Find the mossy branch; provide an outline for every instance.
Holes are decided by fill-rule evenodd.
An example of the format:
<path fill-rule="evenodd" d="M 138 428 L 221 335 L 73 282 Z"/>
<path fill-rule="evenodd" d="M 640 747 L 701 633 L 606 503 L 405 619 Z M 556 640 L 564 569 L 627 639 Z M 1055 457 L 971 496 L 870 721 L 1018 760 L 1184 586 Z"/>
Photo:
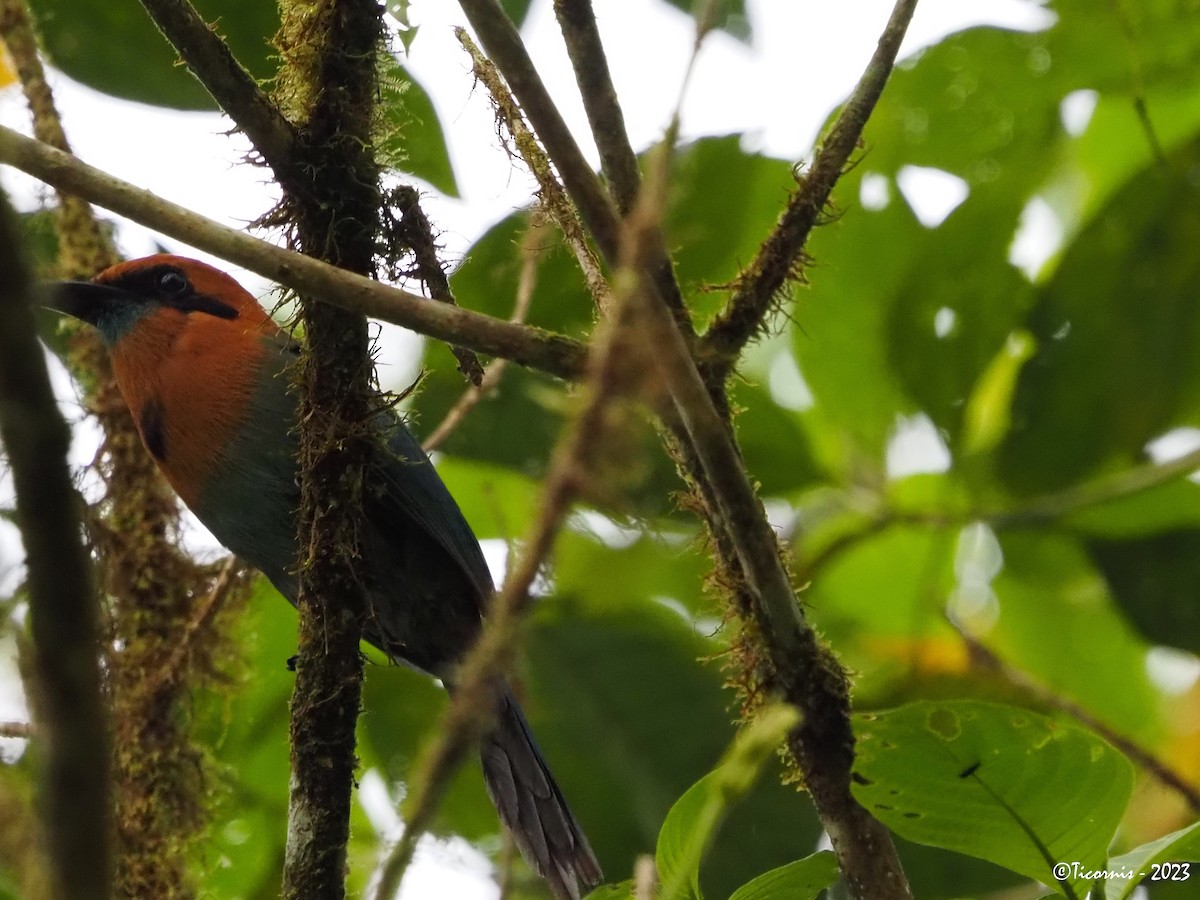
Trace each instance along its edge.
<path fill-rule="evenodd" d="M 97 335 L 80 325 L 71 330 L 68 363 L 86 389 L 86 405 L 106 436 L 93 467 L 105 484 L 105 501 L 97 512 L 104 526 L 93 533 L 103 574 L 106 634 L 100 642 L 113 737 L 112 788 L 116 838 L 115 893 L 121 896 L 189 897 L 191 892 L 186 867 L 189 846 L 199 837 L 207 814 L 206 757 L 192 741 L 184 722 L 192 689 L 215 676 L 214 660 L 223 658 L 220 629 L 209 624 L 186 641 L 189 678 L 156 679 L 181 647 L 176 638 L 187 631 L 193 597 L 204 592 L 209 574 L 177 551 L 172 540 L 178 529 L 178 508 L 141 443 L 129 412 L 113 380 L 109 359 Z M 0 26 L 19 73 L 38 137 L 61 151 L 69 148 L 38 54 L 32 23 L 23 0 L 1 0 Z M 57 212 L 58 272 L 70 278 L 88 278 L 119 259 L 110 237 L 84 200 L 61 192 Z"/>
<path fill-rule="evenodd" d="M 344 897 L 358 717 L 364 668 L 360 645 L 368 605 L 363 586 L 370 581 L 361 570 L 361 534 L 366 526 L 363 509 L 369 467 L 381 439 L 375 428 L 377 403 L 366 317 L 300 296 L 307 346 L 295 374 L 299 395 L 299 458 L 300 478 L 297 676 L 291 704 L 291 777 L 282 896 L 287 900 L 339 900 Z M 382 6 L 373 0 L 302 0 L 283 4 L 277 46 L 284 62 L 275 86 L 282 105 L 304 121 L 293 156 L 272 164 L 285 196 L 275 215 L 301 252 L 366 277 L 375 273 L 382 204 L 379 169 L 371 151 L 371 128 L 378 85 L 377 62 L 384 35 Z"/>
<path fill-rule="evenodd" d="M 765 319 L 787 281 L 795 276 L 805 245 L 861 137 L 864 128 L 888 80 L 918 0 L 897 0 L 870 62 L 817 153 L 810 170 L 803 176 L 798 190 L 793 194 L 772 234 L 762 243 L 753 261 L 738 277 L 734 294 L 702 338 L 702 358 L 706 360 L 706 381 L 713 384 L 723 381 L 735 365 L 742 349 L 763 328 Z"/>
<path fill-rule="evenodd" d="M 567 192 L 610 269 L 619 267 L 621 230 L 619 214 L 580 149 L 535 68 L 517 30 L 497 0 L 459 0 L 460 5 L 488 54 L 506 80 L 560 176 Z M 671 310 L 680 330 L 691 338 L 693 327 L 670 261 L 665 251 L 657 255 L 651 266 L 655 291 Z"/>

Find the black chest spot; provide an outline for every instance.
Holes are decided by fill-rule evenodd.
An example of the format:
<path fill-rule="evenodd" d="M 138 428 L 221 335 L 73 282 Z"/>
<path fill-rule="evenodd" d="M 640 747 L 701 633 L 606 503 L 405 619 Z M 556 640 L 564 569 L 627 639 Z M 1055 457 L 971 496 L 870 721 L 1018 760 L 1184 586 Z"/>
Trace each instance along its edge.
<path fill-rule="evenodd" d="M 144 443 L 154 458 L 160 462 L 165 462 L 167 455 L 166 439 L 164 425 L 164 410 L 159 400 L 151 399 L 144 403 L 139 414 L 139 424 Z"/>

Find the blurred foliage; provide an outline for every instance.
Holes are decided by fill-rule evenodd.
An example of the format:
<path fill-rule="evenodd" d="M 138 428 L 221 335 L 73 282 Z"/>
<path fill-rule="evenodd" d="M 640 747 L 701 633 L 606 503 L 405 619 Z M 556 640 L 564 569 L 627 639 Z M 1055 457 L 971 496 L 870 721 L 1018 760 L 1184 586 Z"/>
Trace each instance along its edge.
<path fill-rule="evenodd" d="M 918 898 L 1001 896 L 1047 874 L 1053 856 L 1108 866 L 1198 857 L 1193 824 L 1196 812 L 1142 768 L 1133 773 L 1112 745 L 1132 740 L 1187 782 L 1200 785 L 1200 485 L 1156 475 L 1153 459 L 1200 445 L 1200 255 L 1200 21 L 1184 0 L 1102 4 L 1057 0 L 1046 31 L 970 28 L 916 54 L 898 69 L 866 131 L 863 151 L 835 190 L 832 214 L 810 241 L 812 263 L 731 387 L 740 442 L 803 583 L 807 614 L 855 674 L 862 740 L 859 795 L 891 825 Z M 631 429 L 621 483 L 561 535 L 528 631 L 519 685 L 534 728 L 613 883 L 629 878 L 635 857 L 663 845 L 665 820 L 711 772 L 735 733 L 730 695 L 722 690 L 726 613 L 705 587 L 707 546 L 672 494 L 682 488 L 649 423 Z M 247 676 L 227 694 L 199 699 L 195 716 L 224 768 L 213 840 L 197 866 L 209 895 L 225 899 L 275 896 L 283 851 L 293 619 L 287 605 L 264 586 L 243 628 Z M 666 224 L 678 275 L 700 326 L 725 302 L 723 291 L 771 228 L 794 181 L 790 162 L 748 152 L 738 136 L 721 136 L 681 148 Z M 539 479 L 574 394 L 560 382 L 515 367 L 442 446 L 438 466 L 481 538 L 508 542 L 526 533 L 538 507 Z M 729 808 L 688 885 L 709 897 L 799 896 L 830 873 L 809 802 L 771 772 Z M 52 58 L 78 79 L 124 97 L 189 109 L 209 103 L 131 4 L 34 0 Z M 424 676 L 376 661 L 368 670 L 360 740 L 363 767 L 379 774 L 394 799 L 445 702 L 439 687 Z M 461 303 L 496 316 L 512 315 L 531 213 L 520 210 L 480 237 L 452 278 Z M 444 139 L 424 92 L 415 86 L 384 93 L 398 167 L 454 193 Z M 540 230 L 530 322 L 585 338 L 596 316 L 569 252 Z M 498 827 L 477 771 L 468 765 L 455 780 L 433 830 L 462 836 L 495 857 Z M 271 4 L 201 2 L 256 74 L 270 75 Z M 413 406 L 417 430 L 430 432 L 464 389 L 443 347 L 429 344 L 427 376 Z M 353 833 L 353 887 L 363 887 L 385 838 L 362 816 Z M 962 198 L 947 214 L 912 178 L 934 169 Z M 1194 886 L 1145 883 L 1153 899 L 1194 896 Z M 665 838 L 697 826 L 704 803 L 667 826 Z M 1102 737 L 1069 721 L 1077 708 L 1106 731 Z M 948 709 L 959 730 L 924 727 Z M 1111 881 L 1107 897 L 1127 897 L 1135 883 Z M 725 26 L 735 31 L 742 4 L 728 4 Z M 541 890 L 518 872 L 519 896 Z M 45 243 L 45 223 L 29 220 L 30 233 Z M 520 22 L 530 3 L 505 3 Z"/>

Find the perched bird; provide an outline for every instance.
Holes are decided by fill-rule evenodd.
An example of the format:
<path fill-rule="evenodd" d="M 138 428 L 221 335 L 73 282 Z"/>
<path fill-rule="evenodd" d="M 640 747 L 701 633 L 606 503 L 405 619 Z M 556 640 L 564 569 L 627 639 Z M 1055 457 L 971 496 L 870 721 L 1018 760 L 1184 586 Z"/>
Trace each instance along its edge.
<path fill-rule="evenodd" d="M 289 602 L 297 603 L 298 399 L 289 388 L 288 364 L 300 352 L 297 344 L 273 322 L 253 296 L 228 275 L 205 263 L 170 255 L 156 255 L 110 267 L 90 281 L 54 284 L 47 305 L 97 327 L 110 353 L 117 382 L 147 449 L 182 500 L 226 547 L 262 571 Z M 480 631 L 483 611 L 495 588 L 477 540 L 425 453 L 397 415 L 388 412 L 382 422 L 388 445 L 370 467 L 375 489 L 365 492 L 361 569 L 369 607 L 364 637 L 391 657 L 452 683 L 455 667 Z M 537 747 L 516 699 L 503 689 L 494 728 L 481 740 L 482 767 L 489 794 L 527 861 L 548 882 L 556 897 L 574 900 L 602 880 L 599 864 Z"/>

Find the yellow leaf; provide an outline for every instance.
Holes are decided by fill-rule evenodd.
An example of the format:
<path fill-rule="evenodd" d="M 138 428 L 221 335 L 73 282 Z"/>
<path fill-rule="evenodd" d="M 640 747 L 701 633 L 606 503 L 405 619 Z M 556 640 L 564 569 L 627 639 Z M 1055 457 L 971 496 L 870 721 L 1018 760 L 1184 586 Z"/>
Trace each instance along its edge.
<path fill-rule="evenodd" d="M 0 39 L 0 90 L 18 82 L 18 77 L 15 65 L 7 48 L 3 41 Z"/>

